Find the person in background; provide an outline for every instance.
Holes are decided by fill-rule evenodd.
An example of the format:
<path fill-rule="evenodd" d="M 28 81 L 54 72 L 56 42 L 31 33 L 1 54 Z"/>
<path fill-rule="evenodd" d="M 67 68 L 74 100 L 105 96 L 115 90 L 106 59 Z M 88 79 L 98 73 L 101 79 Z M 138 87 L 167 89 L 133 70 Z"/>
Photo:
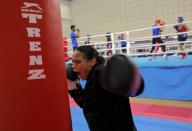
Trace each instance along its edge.
<path fill-rule="evenodd" d="M 107 31 L 106 36 L 108 44 L 107 42 L 107 47 L 108 51 L 107 49 L 107 55 L 111 55 L 112 54 L 112 50 L 109 49 L 112 49 L 112 43 L 111 34 L 112 33 L 108 32 Z"/>
<path fill-rule="evenodd" d="M 112 50 L 110 50 L 107 52 L 107 56 L 112 56 Z"/>
<path fill-rule="evenodd" d="M 71 25 L 71 35 L 70 33 L 72 43 L 73 51 L 75 51 L 75 50 L 78 46 L 77 38 L 79 38 L 79 35 L 80 31 L 77 27 L 77 30 L 75 25 Z M 76 32 L 76 33 L 75 34 L 75 32 Z"/>
<path fill-rule="evenodd" d="M 160 45 L 162 46 L 156 46 L 155 51 L 155 53 L 157 53 L 159 49 L 159 47 L 161 47 L 161 51 L 165 52 L 166 50 L 166 46 L 164 45 Z M 162 21 L 160 24 L 161 28 L 160 26 L 160 30 L 159 34 L 162 35 L 162 33 L 164 30 L 165 21 Z M 167 58 L 167 54 L 164 54 L 164 56 L 163 54 L 164 58 Z M 164 40 L 160 37 L 163 42 L 164 44 L 165 42 L 165 40 Z M 161 53 L 160 56 L 162 56 L 162 55 Z"/>
<path fill-rule="evenodd" d="M 92 42 L 90 41 L 91 37 L 90 33 L 89 35 L 88 33 L 87 38 L 85 41 L 85 45 L 90 44 L 94 49 L 94 42 Z"/>
<path fill-rule="evenodd" d="M 179 25 L 175 25 L 174 28 L 176 29 L 177 33 L 179 33 L 184 32 L 182 34 L 178 34 L 178 36 L 177 37 L 179 42 L 186 41 L 187 39 L 187 33 L 184 33 L 190 31 L 189 26 L 188 28 L 187 24 L 177 24 Z M 181 51 L 184 51 L 183 45 L 185 44 L 183 43 L 179 43 L 177 48 L 178 52 L 180 48 Z M 179 17 L 177 18 L 178 22 L 178 23 L 182 23 L 184 21 L 183 17 Z M 185 59 L 186 55 L 186 53 L 181 53 L 182 55 L 181 59 Z M 173 55 L 173 56 L 177 56 L 177 53 Z"/>
<path fill-rule="evenodd" d="M 85 44 L 90 44 L 91 35 L 88 34 L 87 37 L 86 41 L 85 39 Z"/>
<path fill-rule="evenodd" d="M 120 34 L 122 35 L 118 36 L 118 40 L 120 40 L 121 46 L 122 47 L 126 47 L 127 45 L 127 43 L 124 38 L 124 34 Z M 126 49 L 122 49 L 122 52 L 125 53 L 126 53 Z M 123 40 L 124 40 L 124 41 L 123 42 Z"/>
<path fill-rule="evenodd" d="M 162 30 L 162 28 L 157 27 L 160 26 L 161 20 L 160 19 L 156 19 L 155 22 L 155 24 L 151 27 L 155 27 L 152 29 L 153 36 L 154 36 L 152 40 L 152 44 L 160 44 L 164 42 L 162 40 L 161 37 L 159 37 L 160 33 Z M 151 51 L 150 49 L 150 53 L 153 53 L 154 49 L 155 51 L 155 46 L 152 46 Z M 163 51 L 165 52 L 165 47 L 164 45 Z M 149 57 L 149 60 L 151 60 L 151 54 Z"/>

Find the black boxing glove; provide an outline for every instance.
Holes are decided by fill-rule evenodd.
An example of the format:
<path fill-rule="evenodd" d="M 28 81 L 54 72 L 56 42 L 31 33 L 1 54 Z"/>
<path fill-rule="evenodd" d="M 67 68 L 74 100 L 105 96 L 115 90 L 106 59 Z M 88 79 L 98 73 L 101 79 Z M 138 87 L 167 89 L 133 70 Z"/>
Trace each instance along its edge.
<path fill-rule="evenodd" d="M 101 77 L 103 80 L 102 85 L 103 83 L 103 86 L 106 90 L 115 94 L 127 97 L 131 96 L 135 96 L 143 92 L 144 85 L 143 80 L 140 74 L 139 73 L 138 69 L 134 63 L 127 58 L 127 56 L 123 55 L 113 55 L 109 60 L 105 68 L 101 74 L 102 75 Z"/>
<path fill-rule="evenodd" d="M 73 71 L 72 66 L 72 64 L 68 64 L 67 66 L 66 64 L 67 79 L 68 87 L 68 91 L 70 95 L 79 106 L 82 107 L 83 105 L 83 90 L 78 79 L 78 77 L 77 73 Z"/>
<path fill-rule="evenodd" d="M 77 73 L 73 71 L 72 66 L 72 64 L 67 64 L 69 65 L 66 65 L 67 79 L 72 80 L 70 81 L 74 81 L 78 79 L 78 77 Z"/>

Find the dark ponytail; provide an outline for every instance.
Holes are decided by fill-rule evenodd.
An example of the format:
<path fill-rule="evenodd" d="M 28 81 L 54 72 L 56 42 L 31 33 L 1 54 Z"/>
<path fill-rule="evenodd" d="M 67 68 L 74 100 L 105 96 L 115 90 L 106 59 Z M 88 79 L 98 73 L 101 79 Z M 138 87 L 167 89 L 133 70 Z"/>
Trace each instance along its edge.
<path fill-rule="evenodd" d="M 77 48 L 76 49 L 76 50 L 81 52 L 84 53 L 86 59 L 90 61 L 91 60 L 94 58 L 96 59 L 97 63 L 97 64 L 101 64 L 104 65 L 105 61 L 105 59 L 100 55 L 98 55 L 98 53 L 96 49 L 91 46 L 87 45 L 83 45 L 85 46 L 80 46 Z"/>
<path fill-rule="evenodd" d="M 103 56 L 99 55 L 98 54 L 97 60 L 96 58 L 97 64 L 104 65 L 105 64 L 105 60 Z"/>

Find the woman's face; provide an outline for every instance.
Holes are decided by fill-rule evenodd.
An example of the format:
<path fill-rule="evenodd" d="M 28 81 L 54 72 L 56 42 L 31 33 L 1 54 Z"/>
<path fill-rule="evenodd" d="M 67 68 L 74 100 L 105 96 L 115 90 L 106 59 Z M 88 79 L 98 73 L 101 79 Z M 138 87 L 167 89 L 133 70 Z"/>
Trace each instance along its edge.
<path fill-rule="evenodd" d="M 90 61 L 86 59 L 85 54 L 81 52 L 76 50 L 73 54 L 72 58 L 73 64 L 72 69 L 73 67 L 73 71 L 78 73 L 78 78 L 83 79 L 81 80 L 86 80 L 88 76 L 90 71 L 92 68 L 96 63 L 96 59 L 94 58 L 91 60 Z"/>

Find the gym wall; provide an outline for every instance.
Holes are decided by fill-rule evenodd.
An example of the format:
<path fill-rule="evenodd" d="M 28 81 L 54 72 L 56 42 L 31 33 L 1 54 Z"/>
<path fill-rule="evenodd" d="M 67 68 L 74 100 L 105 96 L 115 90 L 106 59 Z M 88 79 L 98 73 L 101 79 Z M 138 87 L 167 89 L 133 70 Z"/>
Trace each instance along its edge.
<path fill-rule="evenodd" d="M 72 23 L 72 17 L 71 8 L 72 10 L 71 6 L 71 2 L 67 0 L 60 0 L 60 4 L 62 19 L 62 24 L 63 36 L 67 37 L 69 38 L 70 34 L 69 36 L 70 32 L 70 27 Z"/>
<path fill-rule="evenodd" d="M 73 0 L 69 2 L 71 7 L 71 23 L 76 25 L 81 31 L 81 36 L 85 36 L 88 34 L 94 35 L 99 34 L 104 34 L 107 32 L 116 32 L 136 29 L 150 27 L 154 24 L 154 20 L 158 18 L 164 20 L 168 24 L 177 23 L 177 16 L 183 16 L 186 21 L 192 21 L 192 0 L 134 0 Z M 69 23 L 67 23 L 64 19 L 63 24 L 64 37 L 65 36 L 69 37 L 70 29 Z M 151 30 L 139 32 L 132 34 L 133 37 L 150 36 L 151 34 Z M 172 28 L 166 28 L 163 34 L 168 33 L 173 33 L 176 31 Z M 191 24 L 188 26 L 192 29 Z M 61 12 L 64 13 L 66 12 Z"/>

